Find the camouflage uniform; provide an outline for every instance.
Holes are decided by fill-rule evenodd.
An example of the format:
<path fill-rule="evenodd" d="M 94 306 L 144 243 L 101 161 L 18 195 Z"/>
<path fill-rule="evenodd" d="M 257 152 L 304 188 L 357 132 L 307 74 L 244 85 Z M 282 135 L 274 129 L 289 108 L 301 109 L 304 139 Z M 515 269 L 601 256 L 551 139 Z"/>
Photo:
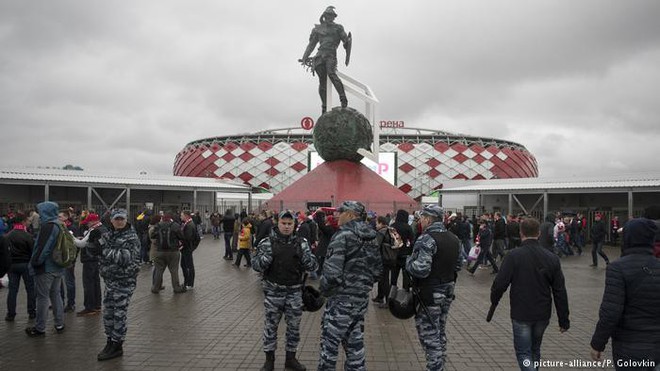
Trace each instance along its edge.
<path fill-rule="evenodd" d="M 427 370 L 443 370 L 446 360 L 446 340 L 445 328 L 448 312 L 454 297 L 454 287 L 456 283 L 452 281 L 432 286 L 432 299 L 426 302 L 426 309 L 422 308 L 418 310 L 415 316 L 416 327 L 421 344 L 426 354 Z M 434 233 L 449 233 L 442 222 L 435 222 L 427 227 L 414 244 L 412 255 L 407 259 L 406 269 L 413 277 L 418 279 L 428 277 L 431 273 L 433 258 L 438 250 L 436 240 L 429 234 Z M 460 248 L 461 250 L 460 240 L 452 234 L 451 236 L 455 239 L 455 245 L 457 258 L 450 269 L 455 271 L 460 270 L 461 265 Z"/>
<path fill-rule="evenodd" d="M 341 342 L 346 354 L 345 370 L 366 370 L 363 336 L 364 328 L 364 317 L 368 308 L 369 295 L 374 283 L 380 276 L 382 269 L 382 262 L 379 249 L 375 242 L 377 232 L 364 222 L 357 219 L 344 223 L 333 236 L 328 247 L 328 252 L 320 281 L 320 292 L 328 298 L 323 316 L 321 332 L 319 370 L 335 370 L 338 354 L 338 348 Z"/>
<path fill-rule="evenodd" d="M 255 271 L 264 273 L 262 284 L 265 297 L 264 302 L 265 319 L 263 337 L 263 345 L 265 353 L 275 351 L 277 347 L 277 334 L 278 326 L 283 313 L 287 324 L 286 337 L 286 352 L 296 352 L 300 339 L 299 331 L 303 305 L 302 298 L 302 281 L 293 285 L 282 285 L 268 280 L 268 271 L 274 261 L 272 243 L 291 243 L 295 245 L 296 234 L 287 237 L 280 234 L 274 227 L 269 238 L 262 239 L 257 248 L 257 252 L 252 261 L 252 266 Z M 317 261 L 305 239 L 298 239 L 302 254 L 299 258 L 301 266 L 305 271 L 315 271 L 317 267 Z"/>
<path fill-rule="evenodd" d="M 105 289 L 103 303 L 104 308 L 103 315 L 106 336 L 112 341 L 122 343 L 125 337 L 127 329 L 127 312 L 129 303 L 136 286 L 136 278 L 139 271 L 141 243 L 135 231 L 128 223 L 125 228 L 118 230 L 112 229 L 104 235 L 105 242 L 100 258 L 100 272 L 105 282 Z"/>

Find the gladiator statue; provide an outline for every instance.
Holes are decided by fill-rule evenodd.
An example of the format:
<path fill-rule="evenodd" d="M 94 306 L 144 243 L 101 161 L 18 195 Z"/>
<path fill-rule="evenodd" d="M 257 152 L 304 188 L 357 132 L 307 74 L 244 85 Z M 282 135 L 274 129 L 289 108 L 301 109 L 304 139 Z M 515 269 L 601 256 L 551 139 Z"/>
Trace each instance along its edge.
<path fill-rule="evenodd" d="M 342 108 L 346 108 L 348 104 L 343 84 L 337 74 L 337 58 L 336 51 L 341 41 L 346 52 L 345 66 L 349 64 L 351 51 L 352 38 L 351 33 L 346 34 L 342 25 L 333 22 L 337 16 L 334 6 L 328 6 L 320 18 L 320 24 L 315 25 L 309 38 L 309 43 L 302 57 L 299 61 L 302 65 L 312 69 L 312 74 L 315 71 L 319 79 L 319 93 L 322 103 L 322 113 L 326 113 L 327 107 L 326 94 L 327 78 L 329 78 L 337 91 L 339 95 Z M 316 55 L 310 58 L 310 55 L 318 43 L 319 45 Z"/>

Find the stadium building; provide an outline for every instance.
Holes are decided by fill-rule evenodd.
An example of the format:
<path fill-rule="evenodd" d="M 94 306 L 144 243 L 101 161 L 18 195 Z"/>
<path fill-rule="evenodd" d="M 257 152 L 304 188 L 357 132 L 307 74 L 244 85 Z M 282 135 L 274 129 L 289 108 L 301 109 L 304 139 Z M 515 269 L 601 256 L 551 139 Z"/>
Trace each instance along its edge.
<path fill-rule="evenodd" d="M 383 128 L 380 135 L 380 164 L 365 163 L 394 185 L 413 198 L 418 198 L 442 187 L 443 181 L 450 179 L 480 180 L 487 179 L 527 178 L 538 176 L 537 160 L 523 145 L 514 142 L 492 138 L 476 137 L 424 129 L 402 128 L 400 124 L 396 129 Z M 246 184 L 277 193 L 304 175 L 322 161 L 314 149 L 312 131 L 295 128 L 287 128 L 246 134 L 205 138 L 188 143 L 176 156 L 173 171 L 178 176 L 223 178 L 239 180 Z"/>

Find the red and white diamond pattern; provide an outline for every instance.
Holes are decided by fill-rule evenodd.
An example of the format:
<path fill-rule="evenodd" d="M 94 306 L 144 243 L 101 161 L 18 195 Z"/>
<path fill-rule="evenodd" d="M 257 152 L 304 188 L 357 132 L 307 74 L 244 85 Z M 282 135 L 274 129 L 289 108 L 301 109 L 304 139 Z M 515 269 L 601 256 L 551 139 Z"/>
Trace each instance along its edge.
<path fill-rule="evenodd" d="M 380 152 L 398 152 L 397 187 L 415 198 L 438 188 L 445 179 L 482 179 L 536 177 L 538 173 L 536 160 L 532 154 L 524 150 L 508 147 L 468 145 L 461 143 L 422 143 L 404 142 L 399 144 L 385 143 L 380 144 Z M 208 177 L 221 177 L 240 180 L 255 187 L 263 187 L 277 193 L 307 173 L 308 151 L 314 151 L 314 145 L 299 141 L 270 143 L 266 141 L 260 142 L 228 142 L 223 145 L 217 142 L 207 145 L 189 145 L 178 154 L 175 161 L 174 175 Z"/>

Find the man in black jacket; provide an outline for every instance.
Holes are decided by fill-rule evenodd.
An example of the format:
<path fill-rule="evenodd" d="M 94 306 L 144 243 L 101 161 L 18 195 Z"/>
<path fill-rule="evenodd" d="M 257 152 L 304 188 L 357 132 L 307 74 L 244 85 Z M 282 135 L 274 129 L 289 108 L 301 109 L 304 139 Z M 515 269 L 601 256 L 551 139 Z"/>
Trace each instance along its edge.
<path fill-rule="evenodd" d="M 232 241 L 231 240 L 233 236 L 234 232 L 235 217 L 232 209 L 227 209 L 222 219 L 222 224 L 224 233 L 225 249 L 225 254 L 223 258 L 224 259 L 229 261 L 233 261 Z"/>
<path fill-rule="evenodd" d="M 396 212 L 395 222 L 391 226 L 400 235 L 403 245 L 398 248 L 397 266 L 393 269 L 391 277 L 391 285 L 398 285 L 399 272 L 405 269 L 407 258 L 412 254 L 414 239 L 414 234 L 410 225 L 408 224 L 409 214 L 406 210 L 401 209 Z M 404 274 L 403 277 L 403 287 L 407 289 L 411 286 L 410 278 Z"/>
<path fill-rule="evenodd" d="M 607 256 L 603 251 L 603 246 L 607 233 L 605 222 L 601 220 L 601 214 L 597 213 L 594 218 L 594 222 L 591 228 L 591 236 L 593 244 L 592 253 L 592 259 L 593 263 L 589 266 L 596 268 L 598 265 L 597 254 L 601 256 L 605 261 L 606 264 L 609 264 L 609 260 Z"/>
<path fill-rule="evenodd" d="M 492 250 L 492 254 L 495 259 L 499 257 L 504 258 L 504 254 L 506 249 L 506 245 L 505 241 L 506 237 L 506 225 L 505 221 L 500 212 L 494 213 L 493 241 Z"/>
<path fill-rule="evenodd" d="M 198 246 L 200 239 L 196 226 L 192 219 L 191 212 L 187 210 L 180 213 L 182 223 L 183 245 L 180 251 L 181 253 L 181 266 L 184 279 L 184 285 L 186 290 L 192 290 L 194 287 L 195 275 L 195 271 L 193 257 L 193 252 Z"/>
<path fill-rule="evenodd" d="M 554 252 L 554 236 L 555 216 L 549 212 L 545 217 L 544 222 L 540 226 L 540 234 L 538 240 L 540 246 L 546 249 L 551 252 Z"/>
<path fill-rule="evenodd" d="M 82 273 L 84 296 L 84 309 L 78 312 L 76 316 L 90 316 L 100 314 L 102 306 L 100 276 L 99 258 L 105 242 L 103 235 L 109 231 L 101 222 L 99 215 L 95 213 L 89 213 L 81 223 L 89 228 L 84 238 L 80 240 L 75 241 L 76 246 L 80 248 L 80 260 L 83 266 Z"/>
<path fill-rule="evenodd" d="M 20 280 L 22 279 L 26 288 L 27 296 L 27 306 L 29 318 L 33 320 L 36 316 L 36 298 L 33 278 L 28 271 L 28 264 L 30 260 L 34 244 L 33 238 L 27 231 L 28 221 L 24 214 L 18 212 L 14 219 L 13 229 L 9 233 L 5 235 L 6 240 L 11 246 L 10 257 L 11 255 L 11 265 L 8 271 L 9 281 L 9 292 L 7 296 L 7 313 L 5 319 L 7 321 L 13 321 L 16 315 L 16 307 L 17 297 L 20 286 Z"/>
<path fill-rule="evenodd" d="M 653 256 L 653 245 L 657 228 L 652 220 L 640 218 L 631 220 L 625 225 L 623 233 L 624 242 L 621 258 L 609 264 L 607 268 L 604 294 L 599 313 L 599 319 L 591 343 L 591 355 L 593 360 L 600 360 L 609 338 L 612 338 L 612 351 L 616 369 L 632 367 L 636 370 L 652 370 L 660 364 L 660 261 Z"/>
<path fill-rule="evenodd" d="M 539 222 L 533 218 L 524 218 L 520 224 L 522 242 L 521 247 L 513 250 L 506 256 L 491 288 L 491 315 L 507 288 L 511 285 L 510 302 L 514 341 L 514 347 L 518 363 L 521 370 L 535 370 L 541 358 L 540 350 L 544 332 L 549 323 L 553 298 L 558 318 L 559 326 L 562 333 L 568 330 L 570 326 L 567 294 L 563 275 L 558 257 L 540 246 L 538 242 L 539 230 Z"/>

